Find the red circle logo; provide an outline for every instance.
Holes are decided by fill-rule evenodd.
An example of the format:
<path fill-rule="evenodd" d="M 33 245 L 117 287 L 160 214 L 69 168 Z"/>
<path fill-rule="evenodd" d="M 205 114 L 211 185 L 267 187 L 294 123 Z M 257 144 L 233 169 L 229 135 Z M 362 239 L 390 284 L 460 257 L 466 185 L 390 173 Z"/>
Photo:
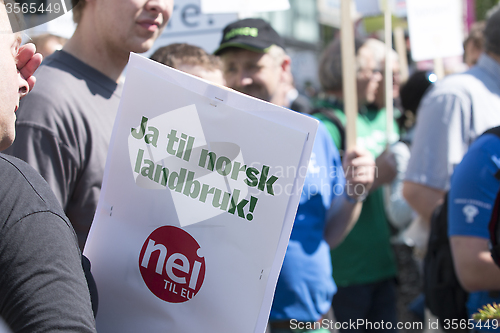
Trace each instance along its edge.
<path fill-rule="evenodd" d="M 153 231 L 146 240 L 142 248 L 139 258 L 139 268 L 144 281 L 151 292 L 159 298 L 167 302 L 174 303 L 180 303 L 188 301 L 197 294 L 203 284 L 205 273 L 205 259 L 197 253 L 201 245 L 188 233 L 180 228 L 172 226 L 162 226 Z"/>

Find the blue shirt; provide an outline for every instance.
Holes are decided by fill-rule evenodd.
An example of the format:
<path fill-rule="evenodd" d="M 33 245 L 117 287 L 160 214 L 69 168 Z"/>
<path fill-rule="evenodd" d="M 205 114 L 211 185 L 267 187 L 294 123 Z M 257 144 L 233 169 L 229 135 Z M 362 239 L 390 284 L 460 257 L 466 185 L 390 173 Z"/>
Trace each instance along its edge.
<path fill-rule="evenodd" d="M 489 239 L 489 232 L 488 227 L 496 197 L 500 187 L 500 181 L 493 176 L 500 168 L 500 140 L 496 135 L 488 134 L 480 137 L 473 143 L 461 162 L 456 168 L 451 181 L 451 187 L 449 192 L 448 217 L 448 236 L 471 236 Z M 488 303 L 500 303 L 500 297 L 496 298 L 490 297 L 488 291 L 477 291 L 469 294 L 467 308 L 470 316 Z M 477 327 L 478 330 L 483 330 Z"/>
<path fill-rule="evenodd" d="M 345 179 L 338 151 L 325 127 L 320 123 L 316 136 L 305 180 L 297 213 L 279 278 L 277 283 L 274 300 L 270 316 L 270 320 L 281 320 L 296 319 L 300 321 L 316 321 L 329 310 L 336 287 L 332 277 L 332 270 L 330 256 L 330 248 L 323 238 L 326 214 L 330 207 L 334 198 L 344 192 Z"/>

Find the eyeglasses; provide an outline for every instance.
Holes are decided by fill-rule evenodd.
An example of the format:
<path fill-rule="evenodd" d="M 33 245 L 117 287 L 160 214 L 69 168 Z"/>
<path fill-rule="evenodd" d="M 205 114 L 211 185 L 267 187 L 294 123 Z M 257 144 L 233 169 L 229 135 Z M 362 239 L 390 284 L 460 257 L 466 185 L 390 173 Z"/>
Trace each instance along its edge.
<path fill-rule="evenodd" d="M 378 68 L 376 68 L 370 69 L 367 68 L 363 69 L 359 69 L 357 72 L 358 75 L 364 75 L 367 79 L 371 79 L 375 77 L 377 73 L 382 75 L 382 71 Z"/>

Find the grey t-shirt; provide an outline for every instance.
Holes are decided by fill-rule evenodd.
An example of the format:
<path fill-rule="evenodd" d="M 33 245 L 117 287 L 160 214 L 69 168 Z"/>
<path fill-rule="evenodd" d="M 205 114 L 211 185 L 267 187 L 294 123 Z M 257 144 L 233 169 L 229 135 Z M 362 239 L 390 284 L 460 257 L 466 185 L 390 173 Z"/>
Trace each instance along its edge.
<path fill-rule="evenodd" d="M 36 73 L 37 83 L 32 91 L 21 102 L 17 115 L 15 143 L 4 153 L 13 155 L 24 160 L 39 172 L 49 184 L 63 207 L 77 234 L 80 247 L 83 249 L 94 215 L 99 197 L 111 132 L 117 111 L 122 87 L 105 75 L 63 51 L 59 51 L 46 59 Z"/>
<path fill-rule="evenodd" d="M 442 190 L 448 190 L 450 185 L 450 177 L 455 167 L 462 159 L 472 141 L 489 128 L 500 125 L 500 64 L 484 53 L 476 65 L 465 73 L 452 75 L 436 83 L 432 89 L 425 95 L 418 109 L 417 121 L 411 148 L 411 156 L 406 173 L 405 180 Z"/>
<path fill-rule="evenodd" d="M 0 154 L 0 315 L 14 332 L 24 333 L 43 332 L 68 332 L 95 333 L 95 325 L 89 291 L 81 263 L 81 253 L 77 245 L 76 236 L 70 223 L 49 187 L 36 171 L 22 161 L 13 157 Z"/>

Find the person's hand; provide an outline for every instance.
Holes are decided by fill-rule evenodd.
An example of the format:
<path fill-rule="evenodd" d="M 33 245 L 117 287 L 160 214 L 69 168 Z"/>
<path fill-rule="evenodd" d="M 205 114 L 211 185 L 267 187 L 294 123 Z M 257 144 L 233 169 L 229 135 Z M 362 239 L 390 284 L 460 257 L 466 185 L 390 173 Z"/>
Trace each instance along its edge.
<path fill-rule="evenodd" d="M 31 43 L 27 43 L 19 48 L 16 58 L 16 64 L 17 68 L 21 75 L 28 83 L 29 87 L 29 91 L 31 91 L 37 79 L 33 75 L 36 70 L 40 65 L 43 59 L 42 54 L 36 53 L 36 49 L 35 45 Z"/>
<path fill-rule="evenodd" d="M 375 183 L 374 188 L 376 188 L 384 184 L 389 184 L 394 180 L 397 175 L 397 163 L 394 154 L 390 151 L 386 149 L 383 153 L 376 158 L 375 162 L 377 169 L 377 173 L 376 178 L 374 182 Z"/>
<path fill-rule="evenodd" d="M 343 164 L 346 180 L 346 186 L 345 190 L 348 197 L 354 200 L 360 200 L 366 197 L 370 190 L 374 181 L 375 167 L 375 162 L 372 156 L 368 151 L 356 148 L 347 151 L 344 156 Z"/>

